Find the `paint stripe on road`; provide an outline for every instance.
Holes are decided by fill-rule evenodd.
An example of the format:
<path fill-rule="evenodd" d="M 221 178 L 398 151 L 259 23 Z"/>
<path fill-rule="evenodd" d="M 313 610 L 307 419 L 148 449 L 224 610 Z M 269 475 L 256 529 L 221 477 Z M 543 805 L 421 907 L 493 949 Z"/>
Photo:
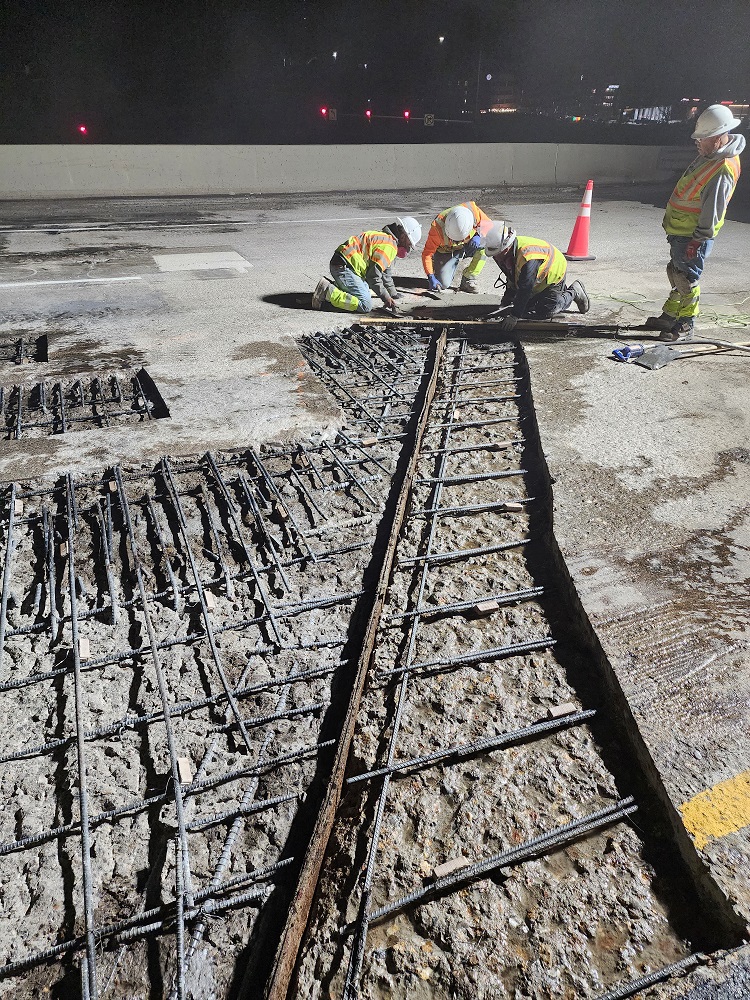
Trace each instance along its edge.
<path fill-rule="evenodd" d="M 49 234 L 77 232 L 115 232 L 125 229 L 190 229 L 205 227 L 249 226 L 323 224 L 356 221 L 368 221 L 372 219 L 372 214 L 365 216 L 318 219 L 310 219 L 249 221 L 245 220 L 199 221 L 188 223 L 172 223 L 130 222 L 126 221 L 120 224 L 108 224 L 100 226 L 68 226 L 51 224 L 25 229 L 19 229 L 0 227 L 0 233 L 17 234 Z"/>
<path fill-rule="evenodd" d="M 144 280 L 144 276 L 121 276 L 102 278 L 47 279 L 15 282 L 0 283 L 0 288 L 13 288 L 28 287 L 44 285 L 61 285 L 85 283 L 98 283 L 121 282 Z"/>
<path fill-rule="evenodd" d="M 750 771 L 746 771 L 734 777 L 719 783 L 695 796 L 679 807 L 686 828 L 691 835 L 698 850 L 703 850 L 711 838 L 719 838 L 738 831 L 750 824 Z"/>

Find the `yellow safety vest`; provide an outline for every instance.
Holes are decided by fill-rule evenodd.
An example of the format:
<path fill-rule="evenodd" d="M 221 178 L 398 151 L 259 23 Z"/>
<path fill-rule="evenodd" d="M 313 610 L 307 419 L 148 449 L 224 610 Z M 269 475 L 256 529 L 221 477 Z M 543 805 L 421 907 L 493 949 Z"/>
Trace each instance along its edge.
<path fill-rule="evenodd" d="M 353 236 L 337 248 L 337 252 L 341 255 L 347 264 L 360 277 L 364 279 L 370 263 L 374 263 L 382 272 L 391 266 L 396 258 L 398 245 L 395 238 L 383 232 L 377 231 L 367 231 L 357 236 Z"/>
<path fill-rule="evenodd" d="M 663 222 L 663 227 L 669 235 L 692 236 L 698 221 L 696 217 L 701 212 L 701 200 L 704 189 L 719 173 L 731 177 L 732 185 L 727 204 L 732 195 L 741 171 L 739 155 L 701 162 L 702 157 L 692 162 L 677 183 L 668 203 Z M 718 232 L 724 223 L 726 208 L 716 226 L 714 235 Z"/>
<path fill-rule="evenodd" d="M 520 274 L 521 269 L 528 261 L 538 259 L 542 261 L 537 274 L 537 278 L 532 294 L 537 295 L 547 287 L 559 283 L 565 276 L 567 268 L 567 262 L 561 251 L 546 241 L 529 237 L 517 236 L 516 277 Z"/>

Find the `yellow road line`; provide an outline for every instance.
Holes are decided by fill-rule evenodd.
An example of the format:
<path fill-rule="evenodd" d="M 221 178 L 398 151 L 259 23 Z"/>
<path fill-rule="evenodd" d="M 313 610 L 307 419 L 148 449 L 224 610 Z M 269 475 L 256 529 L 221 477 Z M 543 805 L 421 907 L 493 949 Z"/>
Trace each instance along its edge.
<path fill-rule="evenodd" d="M 750 771 L 746 771 L 698 794 L 679 807 L 687 830 L 692 836 L 697 850 L 703 850 L 710 838 L 718 838 L 737 831 L 750 824 Z"/>

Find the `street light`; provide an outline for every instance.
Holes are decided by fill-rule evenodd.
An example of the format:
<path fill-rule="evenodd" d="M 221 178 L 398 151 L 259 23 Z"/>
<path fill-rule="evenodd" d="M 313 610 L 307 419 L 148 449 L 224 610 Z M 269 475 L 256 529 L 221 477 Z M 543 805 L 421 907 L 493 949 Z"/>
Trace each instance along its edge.
<path fill-rule="evenodd" d="M 443 43 L 445 39 L 445 36 L 439 36 L 439 43 Z"/>

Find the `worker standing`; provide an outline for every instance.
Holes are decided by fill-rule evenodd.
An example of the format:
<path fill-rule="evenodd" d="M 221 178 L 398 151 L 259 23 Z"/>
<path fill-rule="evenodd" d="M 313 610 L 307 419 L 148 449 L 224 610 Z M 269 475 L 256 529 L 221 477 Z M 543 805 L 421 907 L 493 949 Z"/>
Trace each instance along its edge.
<path fill-rule="evenodd" d="M 578 279 L 566 286 L 567 261 L 561 251 L 543 239 L 518 235 L 503 222 L 499 221 L 481 238 L 488 255 L 492 256 L 506 279 L 505 291 L 499 309 L 487 315 L 486 319 L 499 317 L 500 329 L 507 331 L 513 330 L 520 318 L 547 319 L 565 310 L 574 302 L 580 313 L 588 312 L 590 304 L 585 288 Z"/>
<path fill-rule="evenodd" d="M 338 247 L 330 261 L 329 268 L 335 284 L 326 277 L 321 278 L 313 293 L 312 308 L 320 309 L 324 301 L 343 311 L 366 313 L 372 311 L 372 292 L 380 297 L 388 310 L 397 315 L 396 299 L 400 297 L 393 280 L 391 268 L 396 258 L 406 257 L 421 239 L 421 226 L 413 217 L 398 218 L 381 230 L 366 231 L 358 235 L 352 236 Z"/>
<path fill-rule="evenodd" d="M 708 107 L 698 118 L 692 137 L 696 143 L 699 155 L 688 167 L 676 185 L 667 205 L 662 225 L 670 245 L 670 260 L 666 270 L 671 289 L 660 316 L 648 317 L 645 323 L 648 328 L 661 330 L 660 339 L 664 341 L 689 340 L 693 338 L 695 317 L 699 314 L 700 287 L 699 281 L 715 238 L 724 223 L 726 211 L 740 174 L 740 154 L 746 145 L 744 136 L 730 133 L 740 122 L 727 107 L 719 104 Z"/>
<path fill-rule="evenodd" d="M 459 290 L 473 293 L 478 292 L 477 278 L 486 263 L 486 256 L 480 244 L 479 224 L 491 225 L 491 220 L 474 202 L 470 201 L 443 211 L 432 222 L 422 254 L 422 261 L 431 291 L 438 291 L 450 287 L 461 259 L 472 258 L 463 273 Z"/>

